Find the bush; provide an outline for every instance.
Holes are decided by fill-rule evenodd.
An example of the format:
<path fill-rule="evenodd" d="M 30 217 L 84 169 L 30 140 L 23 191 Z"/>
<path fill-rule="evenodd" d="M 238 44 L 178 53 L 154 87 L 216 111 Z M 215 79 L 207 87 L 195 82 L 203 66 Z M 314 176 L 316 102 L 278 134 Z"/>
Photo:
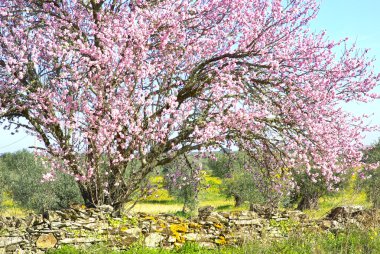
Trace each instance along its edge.
<path fill-rule="evenodd" d="M 266 202 L 266 199 L 258 187 L 256 179 L 251 175 L 247 172 L 235 170 L 232 174 L 230 178 L 225 178 L 221 186 L 221 192 L 228 197 L 233 197 L 235 201 L 235 207 L 240 206 L 243 202 L 248 201 L 246 202 L 252 203 L 261 204 Z"/>
<path fill-rule="evenodd" d="M 208 159 L 207 162 L 207 166 L 209 170 L 211 170 L 213 176 L 219 177 L 220 178 L 224 178 L 228 176 L 231 172 L 234 163 L 234 159 L 232 155 L 222 152 L 215 152 L 214 155 L 215 159 Z"/>
<path fill-rule="evenodd" d="M 298 173 L 294 172 L 294 181 L 297 186 L 297 188 L 292 189 L 289 200 L 285 200 L 284 205 L 287 206 L 292 206 L 297 203 L 297 209 L 301 210 L 312 209 L 319 209 L 319 198 L 326 195 L 330 195 L 336 193 L 335 190 L 340 189 L 346 187 L 349 181 L 349 176 L 353 173 L 349 170 L 346 174 L 339 175 L 340 181 L 334 184 L 329 185 L 322 177 L 316 177 L 313 181 L 311 175 L 316 173 L 315 171 L 311 170 L 310 174 L 307 174 L 304 170 Z"/>
<path fill-rule="evenodd" d="M 362 189 L 366 192 L 367 197 L 372 204 L 376 208 L 380 208 L 380 166 L 378 168 L 366 171 L 361 172 L 360 174 L 362 177 L 358 179 L 358 183 Z M 363 157 L 365 162 L 370 164 L 375 163 L 380 163 L 380 139 L 375 145 L 368 149 L 364 151 L 364 155 Z"/>
<path fill-rule="evenodd" d="M 277 190 L 275 190 L 275 186 L 278 182 L 273 175 L 269 174 L 270 170 L 260 165 L 252 158 L 243 152 L 237 152 L 226 151 L 215 153 L 216 160 L 209 159 L 207 164 L 213 175 L 222 178 L 223 182 L 220 186 L 222 193 L 229 197 L 233 197 L 235 201 L 235 207 L 239 206 L 244 202 L 249 202 L 249 203 L 277 205 L 281 193 Z"/>
<path fill-rule="evenodd" d="M 6 189 L 11 193 L 14 200 L 20 205 L 25 208 L 34 210 L 38 212 L 48 209 L 60 209 L 68 207 L 72 203 L 82 203 L 82 201 L 78 186 L 74 180 L 68 175 L 57 173 L 57 179 L 53 182 L 41 182 L 42 176 L 46 171 L 41 162 L 41 158 L 37 158 L 31 153 L 25 150 L 14 153 L 8 153 L 3 155 L 0 160 L 1 164 L 1 178 L 4 182 L 5 189 L 1 189 L 3 193 Z"/>
<path fill-rule="evenodd" d="M 203 187 L 201 183 L 202 177 L 201 173 L 202 166 L 201 162 L 196 159 L 196 158 L 185 155 L 180 157 L 179 157 L 163 168 L 164 180 L 164 186 L 168 191 L 170 195 L 174 196 L 183 203 L 183 208 L 182 213 L 184 214 L 195 211 L 198 205 L 198 195 L 201 188 Z"/>

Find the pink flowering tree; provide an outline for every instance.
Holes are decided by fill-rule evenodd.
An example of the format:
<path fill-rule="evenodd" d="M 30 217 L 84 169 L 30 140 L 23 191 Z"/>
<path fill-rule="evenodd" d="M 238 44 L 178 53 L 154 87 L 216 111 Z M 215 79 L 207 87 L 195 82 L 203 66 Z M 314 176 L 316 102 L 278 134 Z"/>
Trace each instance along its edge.
<path fill-rule="evenodd" d="M 5 127 L 23 127 L 38 138 L 43 145 L 37 149 L 49 159 L 45 181 L 53 178 L 57 169 L 75 177 L 86 205 L 90 207 L 106 204 L 119 208 L 133 197 L 147 177 L 157 167 L 168 163 L 179 156 L 194 150 L 205 151 L 222 147 L 243 150 L 260 162 L 263 153 L 271 157 L 276 169 L 294 167 L 309 171 L 311 167 L 317 170 L 311 177 L 322 177 L 329 182 L 338 181 L 340 172 L 357 164 L 361 157 L 361 132 L 366 129 L 361 118 L 351 116 L 341 108 L 342 102 L 366 101 L 377 96 L 370 92 L 378 83 L 380 77 L 372 72 L 372 61 L 367 59 L 365 51 L 359 51 L 344 41 L 331 41 L 322 33 L 311 33 L 307 25 L 317 15 L 318 5 L 315 0 L 162 0 L 158 1 L 138 0 L 64 0 L 52 1 L 0 0 L 0 118 Z M 339 55 L 335 54 L 337 46 L 343 49 Z M 269 172 L 272 165 L 265 165 Z"/>

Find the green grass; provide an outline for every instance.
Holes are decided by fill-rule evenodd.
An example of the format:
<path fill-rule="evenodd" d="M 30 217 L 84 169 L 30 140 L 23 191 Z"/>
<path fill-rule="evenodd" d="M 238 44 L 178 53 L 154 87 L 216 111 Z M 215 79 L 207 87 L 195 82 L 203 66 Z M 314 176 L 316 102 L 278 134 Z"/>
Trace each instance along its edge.
<path fill-rule="evenodd" d="M 163 182 L 164 180 L 162 176 L 155 176 L 150 178 L 151 184 L 157 186 L 157 189 L 149 196 L 144 200 L 139 202 L 132 210 L 134 212 L 144 212 L 152 214 L 163 213 L 168 213 L 179 214 L 182 210 L 182 203 L 176 201 L 174 197 L 170 196 L 167 190 L 163 186 Z M 214 207 L 219 211 L 232 210 L 245 210 L 248 208 L 248 204 L 242 206 L 236 209 L 234 206 L 234 202 L 232 198 L 228 198 L 221 193 L 219 187 L 222 183 L 222 180 L 220 178 L 212 176 L 205 172 L 203 181 L 202 186 L 208 186 L 208 188 L 204 188 L 200 191 L 199 196 L 199 205 L 202 206 L 210 205 Z"/>
<path fill-rule="evenodd" d="M 155 176 L 150 179 L 152 184 L 156 186 L 156 190 L 149 196 L 135 205 L 131 212 L 143 212 L 151 214 L 166 213 L 179 214 L 182 210 L 182 204 L 176 200 L 168 192 L 163 186 L 163 182 L 164 180 L 162 176 Z M 335 194 L 322 197 L 319 201 L 319 210 L 313 210 L 305 211 L 310 217 L 316 219 L 324 217 L 332 208 L 344 205 L 361 205 L 365 207 L 370 207 L 370 203 L 367 201 L 365 193 L 356 189 L 355 186 L 355 175 L 354 175 L 351 183 L 346 189 L 342 190 Z M 210 205 L 214 207 L 219 211 L 245 210 L 248 209 L 248 204 L 244 204 L 239 208 L 234 207 L 234 200 L 223 195 L 220 191 L 220 186 L 223 182 L 220 178 L 212 176 L 207 172 L 205 172 L 203 186 L 210 186 L 201 190 L 199 194 L 199 205 L 202 206 Z M 1 215 L 21 217 L 26 215 L 29 211 L 26 210 L 14 203 L 10 195 L 3 192 Z M 125 207 L 129 207 L 128 203 Z"/>
<path fill-rule="evenodd" d="M 319 199 L 319 209 L 315 210 L 308 210 L 304 212 L 312 218 L 318 219 L 323 217 L 328 214 L 331 209 L 339 206 L 358 205 L 365 207 L 371 207 L 371 203 L 368 200 L 364 191 L 357 188 L 356 183 L 356 173 L 352 177 L 350 182 L 346 188 L 342 190 L 332 194 L 324 196 Z"/>
<path fill-rule="evenodd" d="M 1 211 L 0 211 L 2 216 L 9 216 L 20 217 L 24 217 L 31 211 L 27 211 L 29 210 L 23 208 L 17 204 L 16 204 L 12 198 L 11 194 L 7 192 L 2 192 L 4 193 L 0 193 L 0 195 L 2 195 L 1 199 L 1 203 L 0 205 Z"/>
<path fill-rule="evenodd" d="M 361 205 L 365 207 L 370 207 L 371 205 L 367 200 L 365 193 L 357 189 L 355 186 L 356 175 L 353 175 L 350 184 L 343 190 L 336 193 L 332 193 L 319 199 L 319 210 L 308 210 L 304 212 L 309 215 L 309 217 L 317 219 L 321 218 L 328 214 L 334 207 L 348 205 Z M 168 213 L 174 213 L 178 214 L 182 209 L 182 204 L 169 195 L 168 191 L 163 188 L 163 176 L 156 176 L 151 178 L 151 182 L 157 186 L 157 190 L 145 200 L 138 203 L 132 211 L 137 212 L 144 212 L 154 214 L 161 212 Z M 232 198 L 228 198 L 220 192 L 220 186 L 223 182 L 220 178 L 212 176 L 206 171 L 204 175 L 203 185 L 208 187 L 201 190 L 199 194 L 199 205 L 202 206 L 210 205 L 216 208 L 217 211 L 221 211 L 244 210 L 248 209 L 248 204 L 244 204 L 239 208 L 234 207 L 234 201 Z"/>

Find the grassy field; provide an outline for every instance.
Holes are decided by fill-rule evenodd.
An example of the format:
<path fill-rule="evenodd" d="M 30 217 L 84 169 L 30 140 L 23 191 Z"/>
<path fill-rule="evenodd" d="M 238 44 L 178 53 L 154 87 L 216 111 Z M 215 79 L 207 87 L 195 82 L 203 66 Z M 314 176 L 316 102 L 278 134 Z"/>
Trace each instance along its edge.
<path fill-rule="evenodd" d="M 134 212 L 144 212 L 150 214 L 167 213 L 178 214 L 182 209 L 182 204 L 173 197 L 169 195 L 168 191 L 163 186 L 163 176 L 156 176 L 151 178 L 152 184 L 156 186 L 156 190 L 148 197 L 135 205 L 131 211 Z M 356 188 L 353 179 L 352 183 L 345 189 L 320 198 L 319 203 L 319 210 L 304 211 L 312 218 L 321 218 L 327 214 L 334 207 L 345 205 L 361 205 L 367 207 L 371 204 L 367 201 L 365 193 Z M 246 203 L 239 207 L 238 208 L 234 207 L 234 202 L 232 198 L 228 198 L 220 193 L 220 186 L 223 182 L 220 178 L 205 174 L 203 186 L 204 185 L 209 187 L 201 190 L 199 194 L 199 206 L 211 205 L 219 211 L 242 210 L 248 209 L 248 204 Z M 3 193 L 2 201 L 1 208 L 2 206 L 1 214 L 4 216 L 10 216 L 21 217 L 27 215 L 30 211 L 25 210 L 19 205 L 14 202 L 9 194 Z M 130 204 L 126 204 L 126 208 L 130 207 Z"/>
<path fill-rule="evenodd" d="M 358 205 L 369 208 L 371 205 L 367 198 L 365 193 L 362 189 L 361 191 L 356 184 L 356 174 L 354 174 L 351 179 L 351 180 L 346 188 L 336 193 L 332 193 L 329 195 L 321 197 L 319 201 L 319 210 L 309 210 L 304 212 L 309 215 L 309 217 L 317 219 L 324 217 L 331 209 L 338 206 L 353 205 Z"/>
<path fill-rule="evenodd" d="M 167 190 L 163 188 L 163 177 L 159 176 L 151 177 L 152 184 L 156 185 L 157 189 L 145 200 L 137 204 L 131 211 L 134 212 L 144 212 L 153 214 L 162 213 L 179 213 L 182 209 L 182 204 L 174 199 L 172 196 L 170 196 Z M 219 187 L 223 181 L 220 178 L 211 176 L 209 174 L 205 174 L 204 181 L 203 185 L 210 186 L 206 189 L 202 189 L 199 194 L 199 206 L 203 206 L 210 205 L 216 208 L 216 210 L 243 210 L 248 208 L 248 203 L 239 208 L 235 208 L 233 198 L 228 198 L 220 193 Z"/>
<path fill-rule="evenodd" d="M 360 205 L 366 207 L 370 207 L 370 203 L 367 201 L 365 193 L 357 188 L 355 185 L 355 179 L 353 178 L 351 183 L 343 190 L 320 198 L 319 203 L 319 210 L 307 210 L 304 212 L 311 217 L 316 219 L 324 217 L 331 209 L 338 206 L 351 205 Z M 172 197 L 169 194 L 167 190 L 163 188 L 163 177 L 157 176 L 150 180 L 157 186 L 157 190 L 145 200 L 137 204 L 132 210 L 134 212 L 144 212 L 153 214 L 162 213 L 179 213 L 182 209 L 182 204 L 178 202 Z M 228 198 L 220 193 L 220 186 L 223 182 L 220 178 L 205 174 L 205 185 L 210 186 L 206 189 L 201 190 L 199 196 L 200 206 L 210 205 L 214 207 L 219 211 L 228 210 L 244 210 L 249 208 L 247 202 L 238 208 L 234 207 L 234 202 L 232 198 Z"/>

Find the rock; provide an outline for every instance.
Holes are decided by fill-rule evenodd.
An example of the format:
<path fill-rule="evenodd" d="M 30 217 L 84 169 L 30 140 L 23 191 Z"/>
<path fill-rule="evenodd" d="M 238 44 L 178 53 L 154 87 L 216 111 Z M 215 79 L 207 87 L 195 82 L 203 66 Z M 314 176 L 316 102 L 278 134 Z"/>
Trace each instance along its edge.
<path fill-rule="evenodd" d="M 146 247 L 151 248 L 155 248 L 160 246 L 164 238 L 165 237 L 158 233 L 151 233 L 145 238 L 144 242 Z"/>
<path fill-rule="evenodd" d="M 220 223 L 219 217 L 218 219 L 216 216 L 211 215 L 207 217 L 203 220 L 205 220 L 210 224 L 216 223 Z"/>
<path fill-rule="evenodd" d="M 199 234 L 195 233 L 188 233 L 184 235 L 184 237 L 186 241 L 196 241 L 200 239 L 200 238 Z"/>
<path fill-rule="evenodd" d="M 17 237 L 18 236 L 14 237 L 0 237 L 0 248 L 3 247 L 24 242 L 24 239 L 21 237 Z"/>
<path fill-rule="evenodd" d="M 256 212 L 252 211 L 242 211 L 240 215 L 237 217 L 242 220 L 246 220 L 258 218 L 258 214 Z"/>
<path fill-rule="evenodd" d="M 151 229 L 151 225 L 150 221 L 143 221 L 140 226 L 142 231 L 144 234 L 149 233 Z"/>
<path fill-rule="evenodd" d="M 76 238 L 67 238 L 60 240 L 59 244 L 69 244 L 86 243 L 93 243 L 105 241 L 106 240 L 90 237 L 80 237 Z"/>
<path fill-rule="evenodd" d="M 107 213 L 111 213 L 115 210 L 114 209 L 112 206 L 108 205 L 102 205 L 98 207 L 100 211 Z"/>
<path fill-rule="evenodd" d="M 268 205 L 252 204 L 251 203 L 249 210 L 254 212 L 258 214 L 260 216 L 264 216 L 262 217 L 268 218 L 272 217 L 276 212 L 277 209 L 274 207 Z"/>
<path fill-rule="evenodd" d="M 44 220 L 42 216 L 41 215 L 37 215 L 31 214 L 25 219 L 27 220 L 25 220 L 27 227 L 37 226 L 40 225 L 44 223 Z"/>
<path fill-rule="evenodd" d="M 51 233 L 47 234 L 40 235 L 36 242 L 37 249 L 38 248 L 43 249 L 47 249 L 54 248 L 57 243 L 57 238 L 56 240 L 55 236 Z"/>
<path fill-rule="evenodd" d="M 249 220 L 238 220 L 234 221 L 234 224 L 237 225 L 260 225 L 262 224 L 260 219 L 253 219 Z"/>
<path fill-rule="evenodd" d="M 124 233 L 136 238 L 139 238 L 142 232 L 143 231 L 139 228 L 132 228 L 128 229 L 122 232 L 124 232 Z"/>
<path fill-rule="evenodd" d="M 45 211 L 43 214 L 43 218 L 49 221 L 60 221 L 61 218 L 59 214 L 58 214 L 54 211 L 52 211 L 48 210 L 50 211 Z"/>
<path fill-rule="evenodd" d="M 350 218 L 352 218 L 354 214 L 364 210 L 364 207 L 362 206 L 342 206 L 332 209 L 330 212 L 326 217 L 330 219 L 337 220 L 344 220 Z"/>
<path fill-rule="evenodd" d="M 228 219 L 224 216 L 218 213 L 214 212 L 212 212 L 211 215 L 212 216 L 216 217 L 219 221 L 225 224 L 228 223 Z M 253 218 L 252 216 L 251 218 Z"/>
<path fill-rule="evenodd" d="M 18 245 L 11 245 L 6 247 L 6 252 L 8 253 L 12 252 L 10 253 L 20 253 L 20 249 Z"/>
<path fill-rule="evenodd" d="M 320 225 L 321 228 L 325 230 L 330 229 L 332 226 L 332 222 L 329 220 L 323 220 Z"/>
<path fill-rule="evenodd" d="M 287 211 L 287 218 L 288 216 L 291 220 L 295 221 L 298 221 L 307 219 L 307 215 L 301 211 L 297 210 L 290 210 L 292 211 Z"/>
<path fill-rule="evenodd" d="M 169 236 L 167 242 L 170 243 L 175 243 L 176 242 L 176 238 L 173 236 Z"/>
<path fill-rule="evenodd" d="M 204 218 L 210 215 L 212 211 L 213 212 L 214 211 L 214 207 L 210 206 L 203 206 L 205 207 L 200 207 L 198 210 L 198 217 L 200 218 Z"/>

